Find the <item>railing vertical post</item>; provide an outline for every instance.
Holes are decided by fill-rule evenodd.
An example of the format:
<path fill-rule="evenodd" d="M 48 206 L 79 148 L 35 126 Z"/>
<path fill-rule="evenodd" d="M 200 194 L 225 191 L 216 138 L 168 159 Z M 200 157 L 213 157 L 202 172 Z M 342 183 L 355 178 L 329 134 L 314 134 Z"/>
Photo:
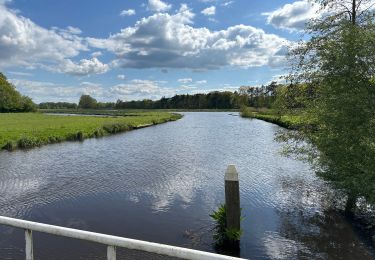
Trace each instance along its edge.
<path fill-rule="evenodd" d="M 239 184 L 238 173 L 234 165 L 229 165 L 225 173 L 225 195 L 226 217 L 226 223 L 228 229 L 240 230 L 240 220 L 241 216 L 240 203 Z"/>
<path fill-rule="evenodd" d="M 116 260 L 116 247 L 114 246 L 107 246 L 107 260 Z"/>
<path fill-rule="evenodd" d="M 25 240 L 26 244 L 25 248 L 26 260 L 34 260 L 33 251 L 33 240 L 32 231 L 28 229 L 26 229 L 25 232 Z"/>

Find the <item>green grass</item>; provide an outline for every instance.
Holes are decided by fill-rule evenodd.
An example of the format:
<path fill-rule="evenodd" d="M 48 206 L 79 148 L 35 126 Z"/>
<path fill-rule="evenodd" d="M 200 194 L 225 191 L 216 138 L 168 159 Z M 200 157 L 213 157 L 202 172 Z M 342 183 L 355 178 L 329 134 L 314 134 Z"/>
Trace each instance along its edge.
<path fill-rule="evenodd" d="M 30 148 L 47 144 L 65 141 L 81 141 L 87 138 L 98 137 L 127 131 L 151 125 L 158 124 L 179 119 L 181 115 L 163 112 L 155 112 L 133 113 L 132 116 L 108 116 L 113 114 L 107 111 L 107 116 L 100 117 L 90 116 L 72 116 L 50 115 L 39 113 L 0 113 L 0 149 L 13 150 L 19 148 Z"/>
<path fill-rule="evenodd" d="M 298 129 L 304 125 L 305 121 L 302 115 L 278 115 L 275 110 L 263 108 L 259 109 L 251 108 L 244 108 L 242 109 L 241 110 L 241 116 L 245 118 L 253 118 L 258 119 L 279 125 L 280 126 L 289 129 Z"/>

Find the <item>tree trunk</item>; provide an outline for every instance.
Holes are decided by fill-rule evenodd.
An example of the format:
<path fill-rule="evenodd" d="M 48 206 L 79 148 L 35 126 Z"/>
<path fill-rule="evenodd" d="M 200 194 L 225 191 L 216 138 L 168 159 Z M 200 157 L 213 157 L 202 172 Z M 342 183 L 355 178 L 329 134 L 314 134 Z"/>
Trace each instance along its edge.
<path fill-rule="evenodd" d="M 355 25 L 356 25 L 356 10 L 357 6 L 356 4 L 356 0 L 352 0 L 352 24 Z"/>
<path fill-rule="evenodd" d="M 356 196 L 349 194 L 346 202 L 345 211 L 345 215 L 349 217 L 353 217 L 355 212 L 356 207 L 356 203 L 357 199 Z"/>

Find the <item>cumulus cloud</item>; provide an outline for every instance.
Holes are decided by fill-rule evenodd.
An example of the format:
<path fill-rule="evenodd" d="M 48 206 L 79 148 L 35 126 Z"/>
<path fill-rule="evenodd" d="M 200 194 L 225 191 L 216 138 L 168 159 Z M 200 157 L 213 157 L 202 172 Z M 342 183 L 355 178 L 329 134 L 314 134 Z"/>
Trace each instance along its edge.
<path fill-rule="evenodd" d="M 172 6 L 169 4 L 160 0 L 149 0 L 148 3 L 148 9 L 151 11 L 158 12 L 162 12 L 170 10 Z"/>
<path fill-rule="evenodd" d="M 132 16 L 136 14 L 135 10 L 133 9 L 127 9 L 129 10 L 125 10 L 121 11 L 120 16 Z"/>
<path fill-rule="evenodd" d="M 211 6 L 211 7 L 206 8 L 200 12 L 202 13 L 202 14 L 206 16 L 212 16 L 216 14 L 216 8 L 215 6 Z"/>
<path fill-rule="evenodd" d="M 0 4 L 0 68 L 20 65 L 23 66 L 34 66 L 41 62 L 54 62 L 77 56 L 82 51 L 89 50 L 83 42 L 81 38 L 77 35 L 81 32 L 78 28 L 70 27 L 60 30 L 43 28 L 37 25 L 29 19 L 18 15 L 16 12 L 9 9 L 4 4 Z"/>
<path fill-rule="evenodd" d="M 307 0 L 297 1 L 291 4 L 287 4 L 276 10 L 272 12 L 267 13 L 263 13 L 263 15 L 267 16 L 267 23 L 270 24 L 276 28 L 282 29 L 286 29 L 292 31 L 299 31 L 305 28 L 306 24 L 309 20 L 318 16 L 317 12 L 319 7 L 318 5 L 307 1 Z"/>
<path fill-rule="evenodd" d="M 121 80 L 125 80 L 126 78 L 126 76 L 122 74 L 118 75 L 117 74 L 117 78 Z"/>
<path fill-rule="evenodd" d="M 106 73 L 109 69 L 109 65 L 103 63 L 95 57 L 94 57 L 90 59 L 82 59 L 77 63 L 74 62 L 69 59 L 66 59 L 60 64 L 58 66 L 55 70 L 61 73 L 65 73 L 78 76 L 84 76 L 94 74 L 101 74 Z"/>
<path fill-rule="evenodd" d="M 93 57 L 98 57 L 103 55 L 103 53 L 99 51 L 95 52 L 94 52 L 90 55 Z"/>
<path fill-rule="evenodd" d="M 186 68 L 197 70 L 217 69 L 227 66 L 253 67 L 274 64 L 274 60 L 279 58 L 279 51 L 288 44 L 287 40 L 276 35 L 266 33 L 262 30 L 251 26 L 243 25 L 237 25 L 218 31 L 212 31 L 203 27 L 193 27 L 194 14 L 186 5 L 182 5 L 178 12 L 174 14 L 162 13 L 157 13 L 142 19 L 133 26 L 122 29 L 119 33 L 114 34 L 105 39 L 88 38 L 90 46 L 101 49 L 105 49 L 115 54 L 117 58 L 116 63 L 119 67 L 132 68 Z"/>
<path fill-rule="evenodd" d="M 0 4 L 0 68 L 19 66 L 34 68 L 38 67 L 57 72 L 81 76 L 85 75 L 106 73 L 109 69 L 109 65 L 101 63 L 96 57 L 102 53 L 98 52 L 92 54 L 93 58 L 89 59 L 82 59 L 75 63 L 72 59 L 77 56 L 83 51 L 89 51 L 86 41 L 79 35 L 83 32 L 78 28 L 71 26 L 64 28 L 53 27 L 49 29 L 44 28 L 36 24 L 29 19 L 21 16 L 16 12 L 7 8 L 5 4 Z"/>
<path fill-rule="evenodd" d="M 181 78 L 183 79 L 178 79 L 178 82 L 185 84 L 190 83 L 193 81 L 192 78 Z"/>
<path fill-rule="evenodd" d="M 148 80 L 135 79 L 126 84 L 119 84 L 111 88 L 110 91 L 113 95 L 119 96 L 126 100 L 143 99 L 147 98 L 152 99 L 158 99 L 164 96 L 171 96 L 176 93 L 174 89 L 159 86 L 159 82 Z"/>
<path fill-rule="evenodd" d="M 59 101 L 78 102 L 79 97 L 83 94 L 87 94 L 91 95 L 95 97 L 105 97 L 105 90 L 98 84 L 87 82 L 83 82 L 78 86 L 70 86 L 66 85 L 58 84 L 51 82 L 34 81 L 19 79 L 9 79 L 17 88 L 22 94 L 32 97 L 34 101 L 38 103 L 46 101 L 59 102 Z"/>
<path fill-rule="evenodd" d="M 54 102 L 64 101 L 71 102 L 78 102 L 79 98 L 82 94 L 88 94 L 101 101 L 112 101 L 119 98 L 125 100 L 159 99 L 164 96 L 169 97 L 175 95 L 179 89 L 175 88 L 168 88 L 162 85 L 165 82 L 156 81 L 135 79 L 123 84 L 118 84 L 114 86 L 103 86 L 97 83 L 85 81 L 77 85 L 68 85 L 50 82 L 26 80 L 27 79 L 10 79 L 10 80 L 22 94 L 29 96 L 37 103 L 49 101 Z"/>

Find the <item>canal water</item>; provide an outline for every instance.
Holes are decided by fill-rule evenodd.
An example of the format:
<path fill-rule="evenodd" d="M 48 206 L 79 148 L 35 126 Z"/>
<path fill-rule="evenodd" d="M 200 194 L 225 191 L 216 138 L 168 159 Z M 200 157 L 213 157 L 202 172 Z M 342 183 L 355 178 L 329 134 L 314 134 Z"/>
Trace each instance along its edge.
<path fill-rule="evenodd" d="M 258 259 L 373 259 L 373 252 L 361 238 L 356 230 L 339 214 L 334 211 L 327 194 L 329 189 L 326 184 L 315 177 L 308 164 L 279 155 L 282 145 L 274 141 L 274 134 L 281 129 L 273 124 L 257 120 L 243 119 L 236 114 L 224 113 L 185 113 L 181 120 L 104 138 L 50 145 L 28 151 L 0 152 L 0 215 L 12 217 L 126 237 L 215 252 L 212 239 L 214 223 L 209 216 L 224 200 L 224 173 L 228 164 L 236 164 L 240 177 L 241 204 L 244 218 L 242 225 L 244 232 L 241 242 L 240 257 Z M 106 247 L 84 242 L 39 234 L 35 234 L 35 259 L 104 259 Z M 0 259 L 24 259 L 24 239 L 22 230 L 0 227 Z"/>

